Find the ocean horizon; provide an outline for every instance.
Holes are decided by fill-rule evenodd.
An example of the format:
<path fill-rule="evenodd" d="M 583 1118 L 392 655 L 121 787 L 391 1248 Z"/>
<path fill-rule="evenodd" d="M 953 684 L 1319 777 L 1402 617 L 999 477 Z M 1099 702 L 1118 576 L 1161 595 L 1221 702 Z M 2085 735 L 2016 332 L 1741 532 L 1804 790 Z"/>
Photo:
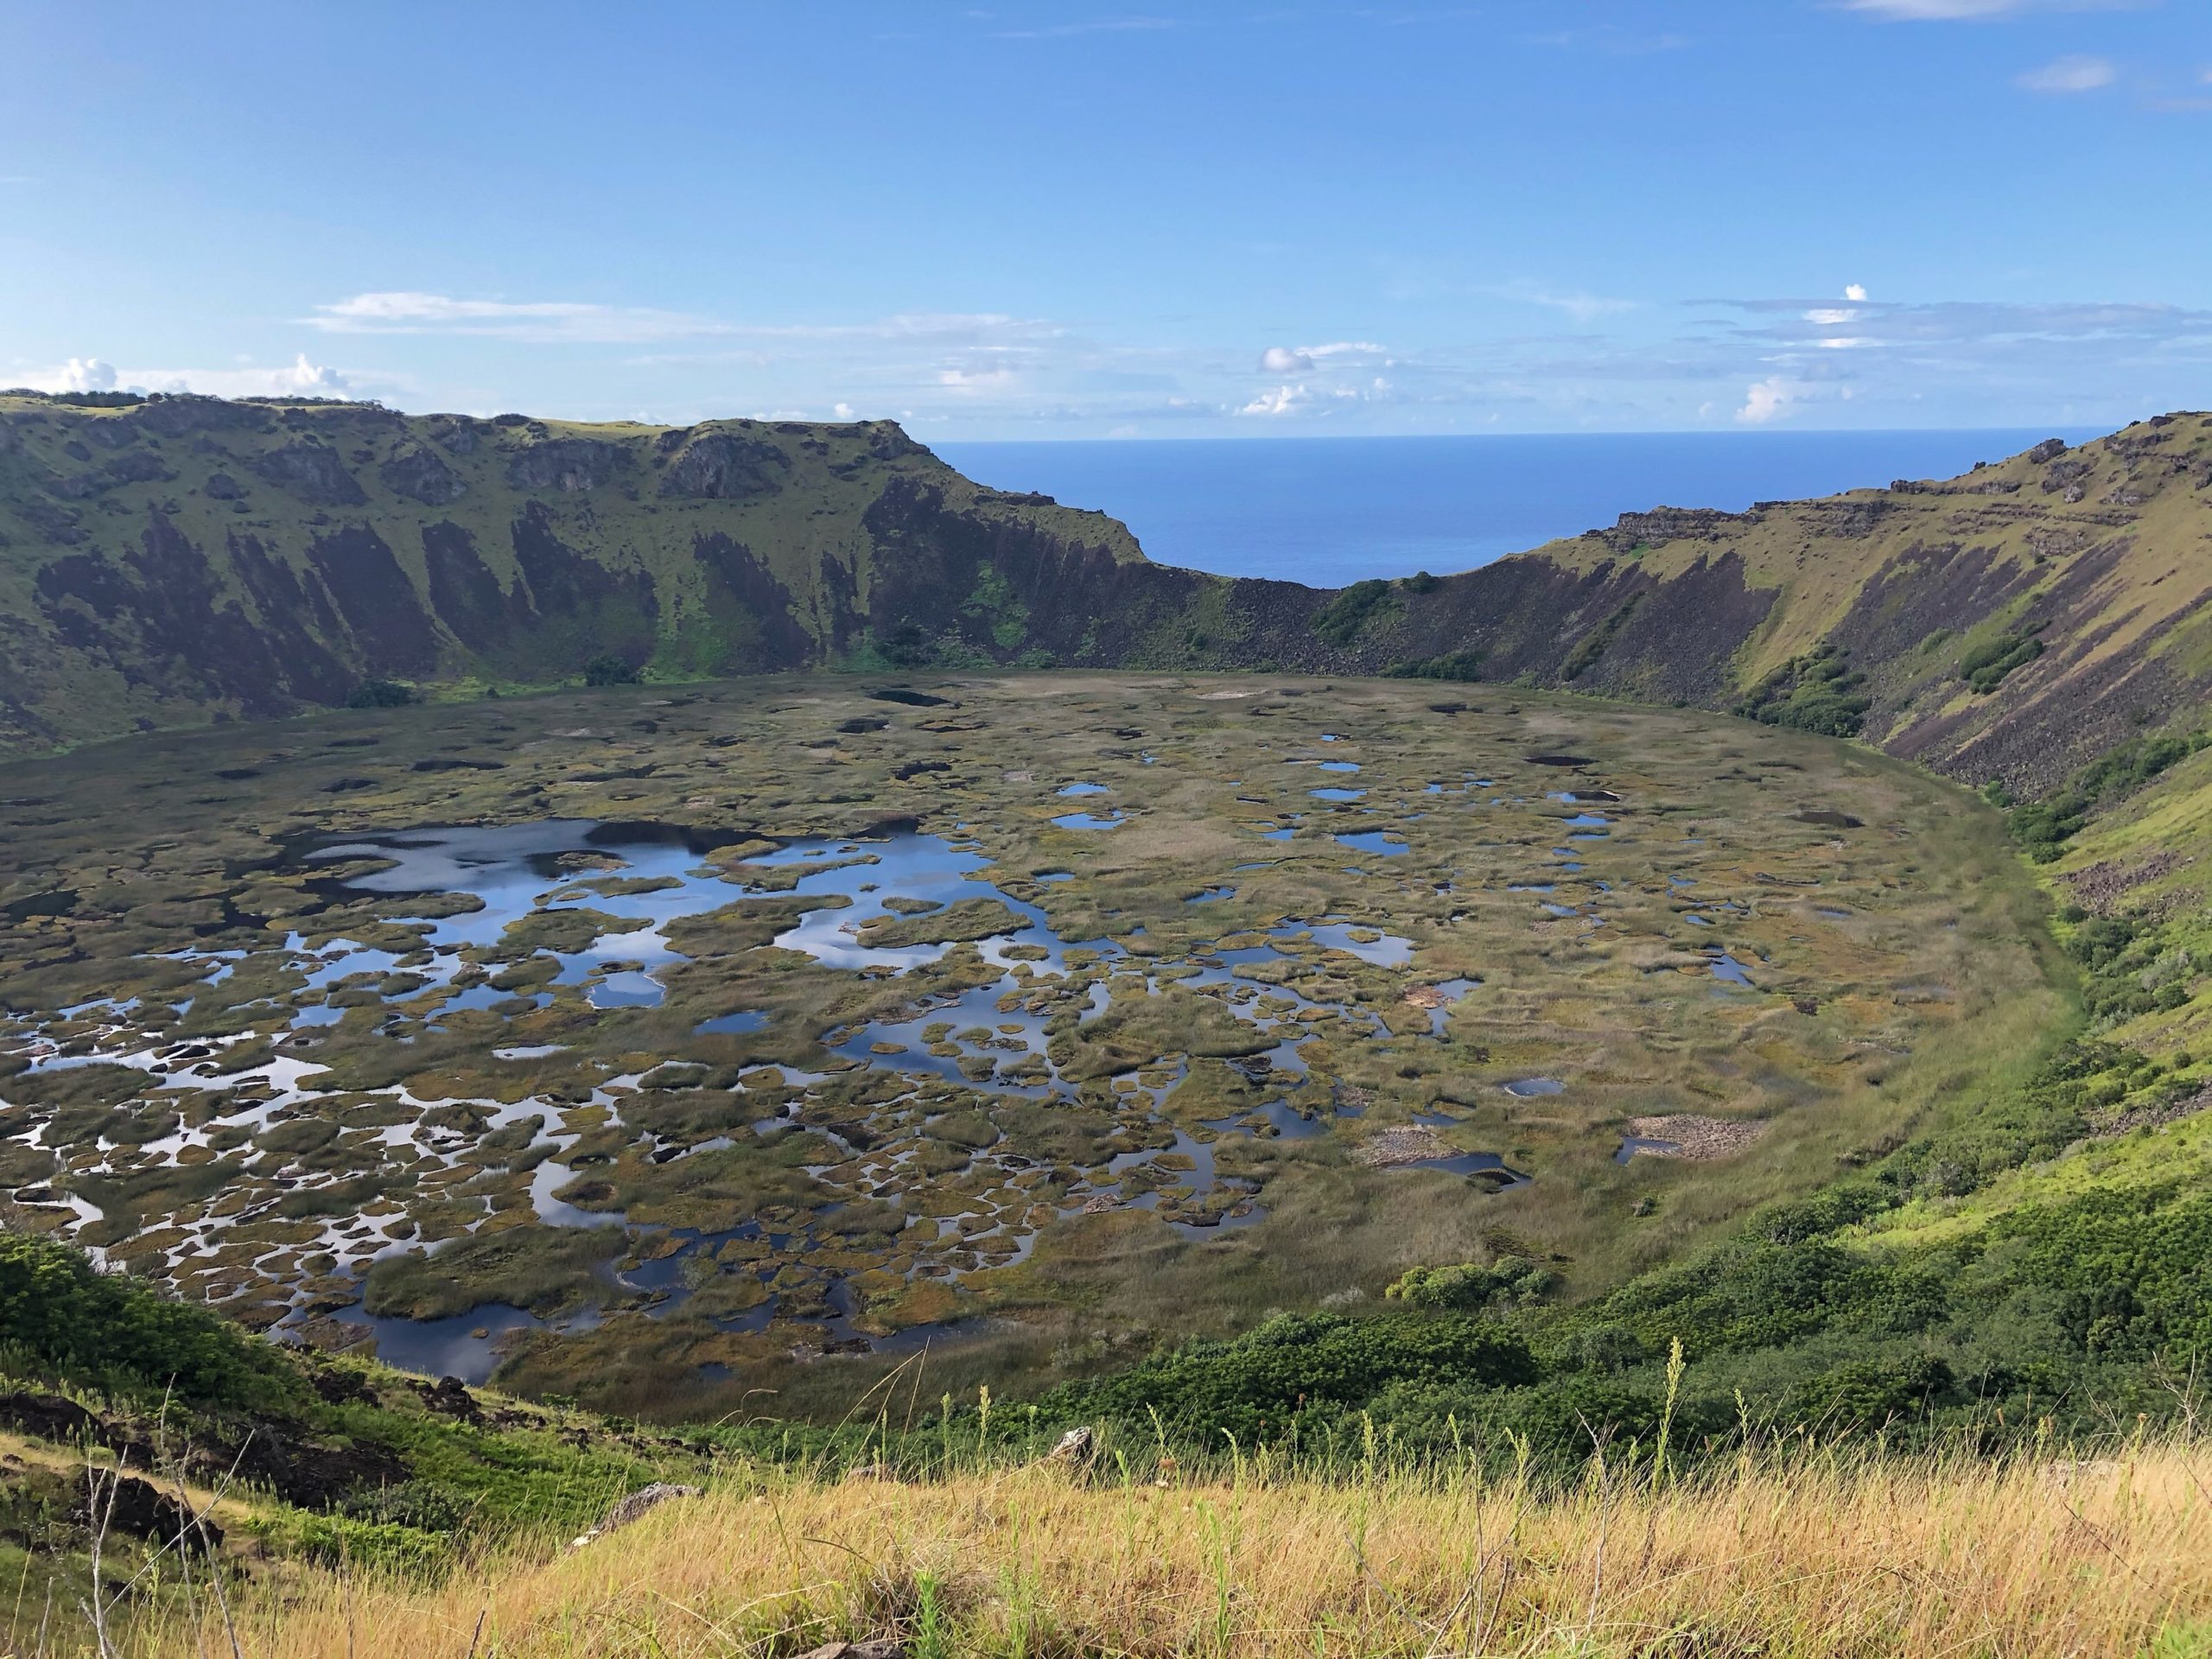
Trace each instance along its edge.
<path fill-rule="evenodd" d="M 1043 493 L 1070 506 L 1102 510 L 1125 522 L 1154 561 L 1230 575 L 1272 577 L 1332 587 L 1365 578 L 1461 571 L 1660 505 L 1744 511 L 1758 501 L 1792 499 L 1961 474 L 2057 435 L 2070 442 L 2096 435 L 2091 429 L 2054 428 L 1919 430 L 948 442 L 932 446 L 951 466 L 995 488 Z"/>

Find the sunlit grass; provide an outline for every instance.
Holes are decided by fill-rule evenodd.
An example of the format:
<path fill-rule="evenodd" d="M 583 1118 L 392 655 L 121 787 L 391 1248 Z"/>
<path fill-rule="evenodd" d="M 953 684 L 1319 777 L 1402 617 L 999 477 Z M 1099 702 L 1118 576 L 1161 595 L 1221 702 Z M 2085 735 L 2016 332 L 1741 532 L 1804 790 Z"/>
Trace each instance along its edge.
<path fill-rule="evenodd" d="M 516 1542 L 428 1586 L 359 1568 L 268 1579 L 231 1611 L 138 1628 L 123 1650 L 143 1659 L 232 1651 L 257 1659 L 349 1655 L 628 1656 L 788 1655 L 836 1638 L 896 1637 L 915 1654 L 1353 1655 L 2186 1655 L 2207 1651 L 2198 1621 L 2212 1614 L 2212 1458 L 2198 1445 L 2162 1442 L 2107 1459 L 1884 1458 L 1870 1449 L 1786 1447 L 1671 1482 L 1645 1458 L 1599 1462 L 1562 1490 L 1449 1465 L 1320 1482 L 1274 1476 L 1264 1459 L 1240 1459 L 1204 1480 L 1109 1470 L 1084 1482 L 1046 1467 L 970 1472 L 917 1484 L 747 1472 L 581 1548 L 551 1538 Z"/>

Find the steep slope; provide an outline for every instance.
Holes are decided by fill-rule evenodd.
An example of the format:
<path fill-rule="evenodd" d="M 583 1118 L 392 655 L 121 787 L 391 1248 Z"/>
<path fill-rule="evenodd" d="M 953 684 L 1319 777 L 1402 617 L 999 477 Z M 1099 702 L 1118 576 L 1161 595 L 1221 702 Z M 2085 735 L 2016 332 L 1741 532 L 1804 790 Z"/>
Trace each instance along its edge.
<path fill-rule="evenodd" d="M 1323 590 L 1152 565 L 1116 520 L 970 483 L 890 425 L 719 422 L 683 429 L 402 416 L 372 405 L 3 396 L 0 395 L 0 746 L 22 752 L 151 726 L 341 702 L 369 678 L 534 684 L 573 678 L 601 655 L 676 677 L 823 665 L 961 668 L 1064 665 L 1399 673 L 1569 686 L 1600 694 L 1740 709 L 1764 720 L 1866 738 L 1955 774 L 2037 794 L 2133 733 L 2183 720 L 2212 699 L 2212 416 L 2164 416 L 2073 451 L 2055 441 L 1962 477 L 1729 513 L 1662 508 L 1465 574 Z"/>
<path fill-rule="evenodd" d="M 676 676 L 719 675 L 819 664 L 869 652 L 871 620 L 893 602 L 912 638 L 976 639 L 983 649 L 1021 631 L 993 565 L 1045 574 L 1064 561 L 1109 571 L 1141 554 L 1112 520 L 972 486 L 887 423 L 826 427 L 735 421 L 678 429 L 402 416 L 371 405 L 232 403 L 198 397 L 81 402 L 0 395 L 0 748 L 32 749 L 159 725 L 341 703 L 367 679 L 537 683 L 571 679 L 602 654 Z"/>

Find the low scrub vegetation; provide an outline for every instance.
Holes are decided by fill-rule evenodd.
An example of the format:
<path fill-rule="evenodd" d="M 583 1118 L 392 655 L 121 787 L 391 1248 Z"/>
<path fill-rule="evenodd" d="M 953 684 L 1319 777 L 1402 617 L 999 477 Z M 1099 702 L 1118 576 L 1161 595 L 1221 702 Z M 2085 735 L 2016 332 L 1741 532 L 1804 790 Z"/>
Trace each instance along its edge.
<path fill-rule="evenodd" d="M 1733 712 L 1765 723 L 1835 737 L 1857 736 L 1872 699 L 1858 690 L 1866 677 L 1850 668 L 1846 655 L 1833 644 L 1825 644 L 1777 669 L 1735 705 Z"/>

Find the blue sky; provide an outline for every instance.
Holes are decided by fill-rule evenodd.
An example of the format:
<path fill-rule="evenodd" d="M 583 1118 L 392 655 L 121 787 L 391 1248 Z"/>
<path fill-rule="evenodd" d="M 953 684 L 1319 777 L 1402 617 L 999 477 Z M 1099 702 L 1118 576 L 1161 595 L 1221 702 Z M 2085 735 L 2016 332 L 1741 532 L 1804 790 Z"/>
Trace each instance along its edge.
<path fill-rule="evenodd" d="M 2183 0 L 1493 0 L 1492 4 L 838 3 L 141 5 L 16 0 L 0 13 L 0 384 L 328 391 L 405 407 L 683 421 L 719 415 L 893 416 L 927 439 L 2113 423 L 2166 408 L 2212 405 L 2212 3 Z"/>

